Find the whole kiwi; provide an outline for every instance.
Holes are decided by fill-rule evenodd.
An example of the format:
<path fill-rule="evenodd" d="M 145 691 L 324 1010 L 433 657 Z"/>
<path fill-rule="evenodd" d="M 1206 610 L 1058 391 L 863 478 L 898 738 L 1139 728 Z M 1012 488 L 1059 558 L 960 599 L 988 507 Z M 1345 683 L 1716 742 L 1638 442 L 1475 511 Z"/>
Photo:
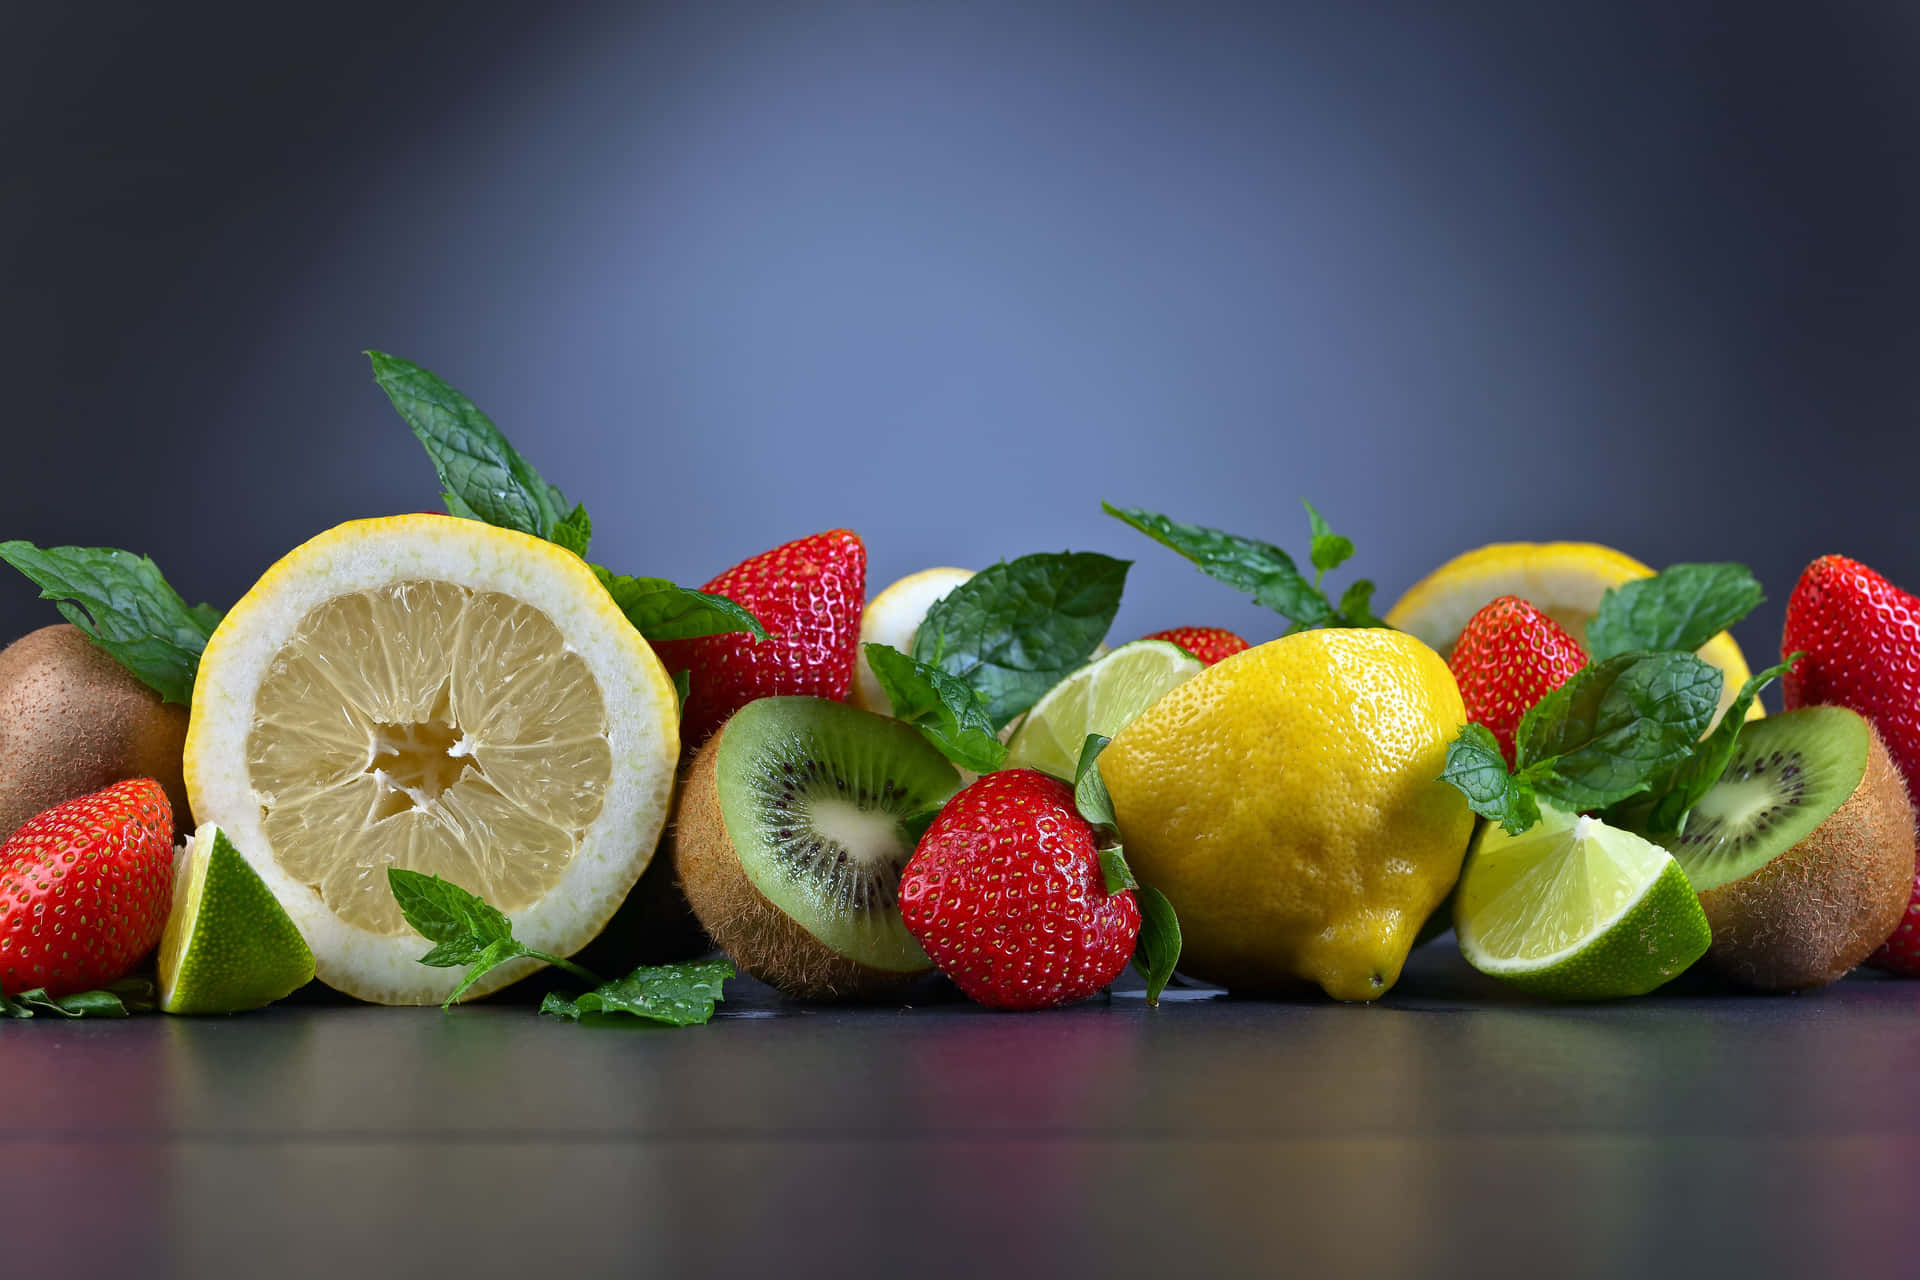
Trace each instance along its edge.
<path fill-rule="evenodd" d="M 1903 916 L 1912 891 L 1914 871 L 1914 823 L 1905 785 L 1879 734 L 1868 725 L 1870 741 L 1864 775 L 1847 800 L 1808 835 L 1755 872 L 1698 893 L 1714 938 L 1705 963 L 1727 977 L 1764 990 L 1798 990 L 1829 984 L 1862 962 L 1892 934 Z"/>
<path fill-rule="evenodd" d="M 172 805 L 176 833 L 193 831 L 181 768 L 188 708 L 169 704 L 71 624 L 58 624 L 34 631 L 0 651 L 0 840 L 29 819 L 54 806 L 129 778 L 150 777 L 161 783 Z"/>

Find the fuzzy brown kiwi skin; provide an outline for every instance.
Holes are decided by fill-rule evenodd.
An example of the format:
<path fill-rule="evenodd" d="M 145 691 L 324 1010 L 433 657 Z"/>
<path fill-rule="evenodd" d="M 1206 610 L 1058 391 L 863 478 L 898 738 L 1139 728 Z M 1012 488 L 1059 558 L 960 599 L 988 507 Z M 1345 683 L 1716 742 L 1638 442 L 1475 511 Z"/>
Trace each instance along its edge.
<path fill-rule="evenodd" d="M 1903 918 L 1913 887 L 1915 838 L 1913 816 L 1904 783 L 1880 736 L 1869 724 L 1870 744 L 1866 772 L 1853 793 L 1825 822 L 1785 853 L 1750 875 L 1698 894 L 1714 937 L 1705 963 L 1723 976 L 1763 990 L 1789 991 L 1828 985 L 1862 962 L 1890 936 Z"/>
<path fill-rule="evenodd" d="M 33 631 L 0 651 L 0 840 L 10 835 L 25 821 L 56 805 L 129 778 L 150 777 L 161 783 L 171 804 L 176 833 L 193 831 L 183 776 L 183 749 L 189 717 L 186 707 L 168 704 L 73 625 L 60 624 Z"/>
<path fill-rule="evenodd" d="M 674 862 L 682 889 L 702 926 L 717 944 L 741 969 L 793 997 L 821 1001 L 880 1001 L 903 998 L 925 974 L 880 971 L 833 951 L 763 896 L 747 875 L 727 833 L 717 787 L 717 759 L 727 728 L 724 724 L 699 751 L 683 786 L 674 836 Z"/>

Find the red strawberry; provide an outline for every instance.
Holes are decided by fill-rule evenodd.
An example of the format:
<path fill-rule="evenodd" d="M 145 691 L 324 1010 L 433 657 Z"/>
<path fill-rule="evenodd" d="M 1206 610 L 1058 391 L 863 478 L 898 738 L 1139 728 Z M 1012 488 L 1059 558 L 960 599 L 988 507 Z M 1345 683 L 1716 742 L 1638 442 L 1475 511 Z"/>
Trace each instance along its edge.
<path fill-rule="evenodd" d="M 1198 627 L 1181 627 L 1150 634 L 1143 639 L 1168 641 L 1183 648 L 1208 666 L 1249 648 L 1249 642 L 1233 632 L 1220 628 Z"/>
<path fill-rule="evenodd" d="M 1036 770 L 1016 769 L 989 774 L 956 794 L 926 831 L 903 873 L 899 906 L 906 925 L 941 970 L 975 1001 L 994 1007 L 1019 1010 L 1049 1007 L 1086 998 L 1115 980 L 1131 958 L 1142 922 L 1134 890 L 1107 893 L 1097 853 L 1093 828 L 1077 813 L 1071 787 Z"/>
<path fill-rule="evenodd" d="M 1468 719 L 1492 731 L 1510 768 L 1515 762 L 1515 736 L 1521 717 L 1548 693 L 1562 685 L 1584 666 L 1587 658 L 1576 641 L 1552 619 L 1521 598 L 1509 595 L 1491 601 L 1470 618 L 1456 643 L 1449 664 L 1459 686 Z"/>
<path fill-rule="evenodd" d="M 689 670 L 690 690 L 682 721 L 682 740 L 689 750 L 696 748 L 735 711 L 754 699 L 778 695 L 808 695 L 844 701 L 850 689 L 865 596 L 866 552 L 860 537 L 848 529 L 837 529 L 790 542 L 745 561 L 708 582 L 701 590 L 727 597 L 751 612 L 770 634 L 767 642 L 739 633 L 657 643 L 654 648 L 669 671 Z"/>
<path fill-rule="evenodd" d="M 1810 563 L 1789 598 L 1782 641 L 1782 657 L 1802 649 L 1807 654 L 1782 681 L 1786 708 L 1832 703 L 1850 708 L 1873 721 L 1910 788 L 1920 775 L 1920 599 L 1897 588 L 1873 570 L 1846 557 L 1826 555 Z"/>
<path fill-rule="evenodd" d="M 120 978 L 159 943 L 171 905 L 174 855 L 172 813 L 163 788 L 152 779 L 133 779 L 58 805 L 23 824 L 0 848 L 0 987 L 11 994 L 44 986 L 55 997 L 96 988 Z"/>
<path fill-rule="evenodd" d="M 1805 569 L 1788 602 L 1782 642 L 1783 658 L 1800 649 L 1807 654 L 1783 680 L 1784 704 L 1789 710 L 1808 705 L 1831 704 L 1849 707 L 1874 722 L 1911 791 L 1920 770 L 1920 599 L 1897 588 L 1873 570 L 1849 558 L 1829 554 L 1814 561 Z M 1920 874 L 1918 870 L 1907 912 L 1892 937 L 1866 963 L 1907 976 L 1920 976 Z"/>

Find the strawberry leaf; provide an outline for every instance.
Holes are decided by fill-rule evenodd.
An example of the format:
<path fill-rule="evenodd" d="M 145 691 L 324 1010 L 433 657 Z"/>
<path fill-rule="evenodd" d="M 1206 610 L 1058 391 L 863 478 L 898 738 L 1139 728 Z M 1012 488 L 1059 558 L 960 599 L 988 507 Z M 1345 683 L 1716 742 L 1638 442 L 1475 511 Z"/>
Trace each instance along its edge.
<path fill-rule="evenodd" d="M 1092 825 L 1112 827 L 1117 825 L 1110 796 L 1098 769 L 1097 758 L 1109 743 L 1111 738 L 1091 732 L 1086 738 L 1076 769 L 1074 788 L 1076 807 L 1083 818 Z"/>
<path fill-rule="evenodd" d="M 1142 922 L 1132 963 L 1146 981 L 1146 998 L 1149 1006 L 1157 1006 L 1161 994 L 1176 969 L 1182 948 L 1182 934 L 1174 908 L 1164 894 L 1149 886 L 1136 891 Z"/>
<path fill-rule="evenodd" d="M 222 615 L 207 605 L 189 606 L 167 582 L 152 560 L 113 548 L 59 547 L 42 549 L 27 541 L 0 542 L 0 556 L 41 588 L 41 598 L 55 601 L 61 614 L 166 701 L 190 706 L 200 655 Z"/>
<path fill-rule="evenodd" d="M 869 643 L 862 647 L 870 666 L 892 706 L 894 716 L 909 723 L 952 762 L 977 774 L 996 770 L 1005 760 L 1007 749 L 999 740 L 981 700 L 969 686 L 937 667 L 910 657 L 885 644 Z"/>
<path fill-rule="evenodd" d="M 1740 620 L 1765 599 L 1760 585 L 1745 565 L 1734 563 L 1675 564 L 1658 574 L 1608 589 L 1586 631 L 1587 645 L 1591 659 L 1596 662 L 1633 650 L 1695 650 Z"/>

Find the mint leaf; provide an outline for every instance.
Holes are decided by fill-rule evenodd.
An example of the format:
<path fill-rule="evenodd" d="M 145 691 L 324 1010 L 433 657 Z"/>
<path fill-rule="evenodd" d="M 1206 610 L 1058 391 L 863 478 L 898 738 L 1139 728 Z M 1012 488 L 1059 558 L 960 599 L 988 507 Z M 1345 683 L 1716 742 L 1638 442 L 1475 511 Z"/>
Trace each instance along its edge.
<path fill-rule="evenodd" d="M 576 504 L 570 514 L 552 528 L 551 540 L 584 559 L 591 539 L 592 523 L 583 505 Z"/>
<path fill-rule="evenodd" d="M 1194 562 L 1203 572 L 1253 597 L 1255 601 L 1303 627 L 1337 625 L 1336 611 L 1322 593 L 1301 574 L 1289 554 L 1274 545 L 1203 526 L 1184 524 L 1143 509 L 1123 509 L 1103 501 L 1103 510 Z"/>
<path fill-rule="evenodd" d="M 1111 741 L 1110 737 L 1091 732 L 1086 738 L 1076 769 L 1074 784 L 1076 807 L 1083 818 L 1093 826 L 1117 826 L 1111 799 L 1097 765 L 1097 757 Z"/>
<path fill-rule="evenodd" d="M 1760 584 L 1745 566 L 1735 563 L 1676 564 L 1651 577 L 1632 581 L 1607 590 L 1586 632 L 1589 657 L 1596 662 L 1633 650 L 1694 650 L 1742 619 L 1765 598 Z"/>
<path fill-rule="evenodd" d="M 1160 996 L 1175 970 L 1182 950 L 1182 934 L 1174 908 L 1164 894 L 1150 886 L 1137 890 L 1137 900 L 1141 913 L 1142 923 L 1132 964 L 1146 981 L 1146 998 L 1149 1006 L 1157 1006 Z"/>
<path fill-rule="evenodd" d="M 1105 891 L 1110 895 L 1141 887 L 1125 860 L 1122 848 L 1117 845 L 1100 848 L 1097 855 L 1102 872 Z"/>
<path fill-rule="evenodd" d="M 913 724 L 930 743 L 956 764 L 975 773 L 989 773 L 1003 764 L 1008 750 L 1000 741 L 981 701 L 969 686 L 936 666 L 914 659 L 885 644 L 869 643 L 862 647 L 870 666 L 892 706 L 894 717 Z"/>
<path fill-rule="evenodd" d="M 1347 625 L 1354 627 L 1389 627 L 1387 623 L 1372 612 L 1371 602 L 1375 586 L 1373 580 L 1359 579 L 1350 584 L 1343 593 L 1337 605 L 1337 611 L 1346 621 Z"/>
<path fill-rule="evenodd" d="M 1685 814 L 1717 783 L 1732 757 L 1749 710 L 1757 696 L 1771 682 L 1784 676 L 1802 655 L 1798 651 L 1782 663 L 1753 675 L 1742 685 L 1715 728 L 1658 790 L 1659 794 L 1641 829 L 1648 835 L 1667 835 L 1679 832 Z"/>
<path fill-rule="evenodd" d="M 1500 824 L 1511 833 L 1520 834 L 1540 819 L 1531 779 L 1510 774 L 1496 738 L 1484 725 L 1468 722 L 1449 745 L 1441 779 L 1461 791 L 1473 812 Z"/>
<path fill-rule="evenodd" d="M 513 936 L 509 918 L 477 896 L 436 875 L 430 876 L 404 868 L 388 868 L 388 883 L 408 925 L 428 940 L 447 945 L 470 944 L 475 953 L 489 944 Z"/>
<path fill-rule="evenodd" d="M 451 1008 L 472 987 L 492 969 L 516 959 L 540 954 L 529 950 L 512 938 L 508 937 L 492 941 L 483 947 L 472 957 L 471 966 L 443 1003 L 442 1009 Z"/>
<path fill-rule="evenodd" d="M 583 1015 L 627 1015 L 675 1026 L 702 1025 L 712 1018 L 716 1003 L 723 999 L 723 982 L 736 976 L 734 967 L 725 960 L 641 967 L 626 977 L 604 984 L 571 1000 L 550 993 L 543 1002 L 539 1012 L 579 1021 Z"/>
<path fill-rule="evenodd" d="M 1686 759 L 1712 719 L 1720 692 L 1721 671 L 1690 653 L 1633 651 L 1588 665 L 1530 709 L 1522 719 L 1515 739 L 1521 774 L 1535 778 L 1538 792 L 1568 811 L 1600 809 L 1638 793 Z"/>
<path fill-rule="evenodd" d="M 107 988 L 54 997 L 49 996 L 44 987 L 30 989 L 10 998 L 0 990 L 0 1017 L 23 1019 L 34 1017 L 36 1010 L 70 1018 L 97 1017 L 122 1018 L 154 1008 L 154 988 L 152 982 L 139 978 L 127 978 L 110 984 Z"/>
<path fill-rule="evenodd" d="M 940 668 L 972 688 L 985 702 L 988 720 L 996 730 L 1032 706 L 1042 694 L 1086 660 L 1111 628 L 1130 563 L 1095 553 L 1031 554 L 995 565 L 974 575 L 932 606 L 916 631 L 911 654 L 916 661 Z"/>
<path fill-rule="evenodd" d="M 551 540 L 584 556 L 591 527 L 583 509 L 568 503 L 559 489 L 548 483 L 513 447 L 490 419 L 462 394 L 428 370 L 380 351 L 367 351 L 376 380 L 427 451 L 434 464 L 451 513 Z"/>
<path fill-rule="evenodd" d="M 676 691 L 678 705 L 682 715 L 691 690 L 691 673 L 689 669 L 681 669 L 672 673 L 671 677 Z"/>
<path fill-rule="evenodd" d="M 0 557 L 41 587 L 41 598 L 55 600 L 60 613 L 166 701 L 190 706 L 200 655 L 222 615 L 208 605 L 188 606 L 149 559 L 111 548 L 61 547 L 42 549 L 27 541 L 0 542 Z"/>
<path fill-rule="evenodd" d="M 1311 532 L 1310 560 L 1317 572 L 1315 584 L 1317 588 L 1320 575 L 1337 568 L 1353 554 L 1355 547 L 1350 539 L 1333 533 L 1325 520 L 1311 503 L 1303 498 L 1302 503 L 1309 515 Z"/>
<path fill-rule="evenodd" d="M 680 587 L 663 578 L 618 576 L 600 565 L 590 564 L 591 569 L 632 625 L 649 641 L 677 640 L 740 632 L 748 633 L 760 640 L 768 639 L 768 632 L 750 612 L 727 597 Z"/>

